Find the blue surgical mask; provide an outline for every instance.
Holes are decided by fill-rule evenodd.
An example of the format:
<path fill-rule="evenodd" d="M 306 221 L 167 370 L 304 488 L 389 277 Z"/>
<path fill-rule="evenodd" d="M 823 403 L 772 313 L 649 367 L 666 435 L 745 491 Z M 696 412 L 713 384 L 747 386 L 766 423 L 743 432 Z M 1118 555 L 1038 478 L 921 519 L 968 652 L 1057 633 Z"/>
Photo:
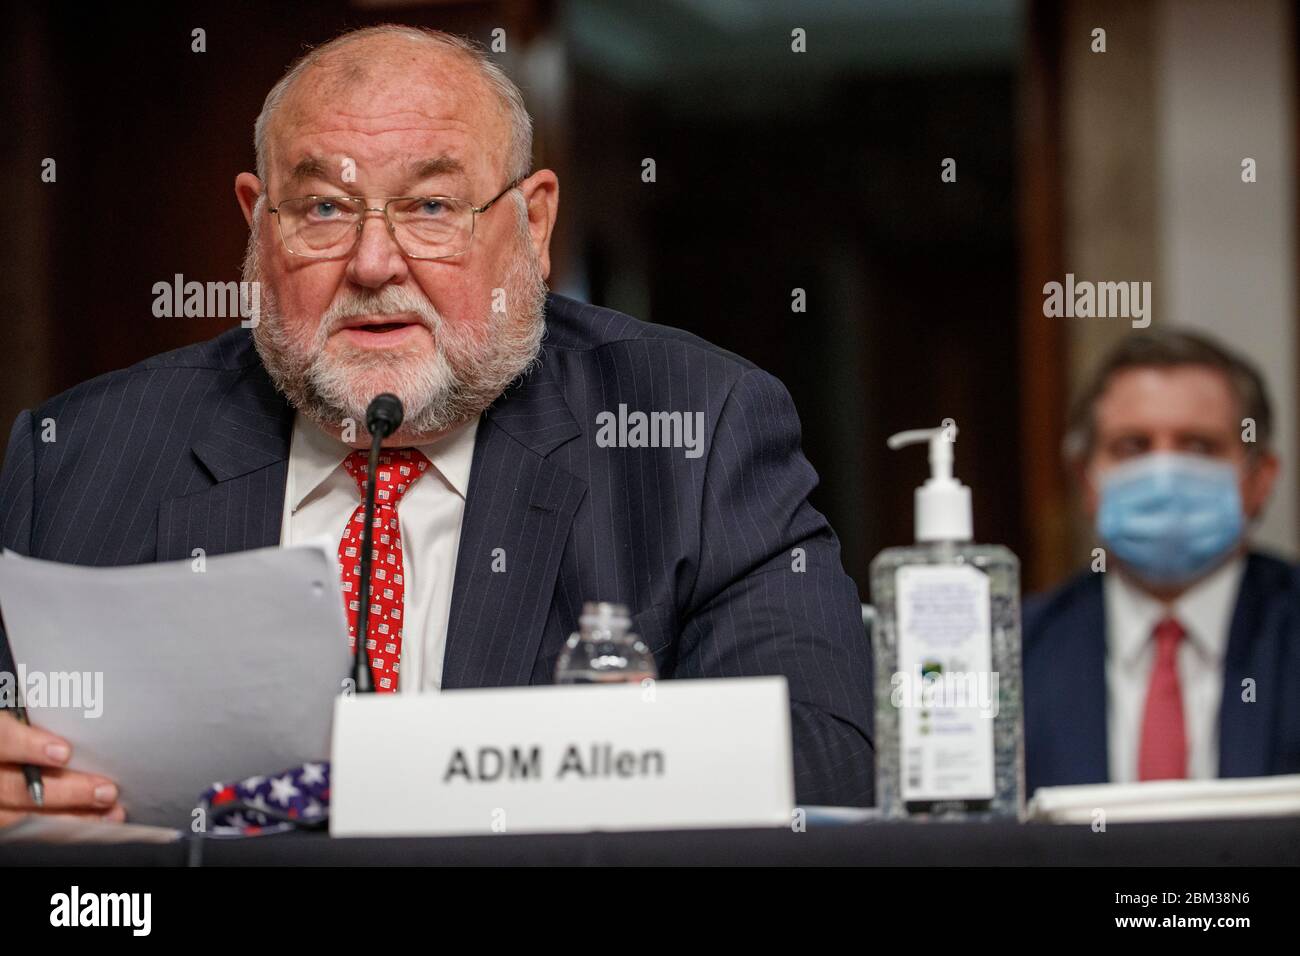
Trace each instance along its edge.
<path fill-rule="evenodd" d="M 1202 456 L 1178 453 L 1150 453 L 1111 468 L 1101 477 L 1101 497 L 1096 531 L 1108 549 L 1140 577 L 1152 583 L 1166 585 L 1188 584 L 1212 568 L 1239 543 L 1244 525 L 1237 470 L 1232 464 Z"/>

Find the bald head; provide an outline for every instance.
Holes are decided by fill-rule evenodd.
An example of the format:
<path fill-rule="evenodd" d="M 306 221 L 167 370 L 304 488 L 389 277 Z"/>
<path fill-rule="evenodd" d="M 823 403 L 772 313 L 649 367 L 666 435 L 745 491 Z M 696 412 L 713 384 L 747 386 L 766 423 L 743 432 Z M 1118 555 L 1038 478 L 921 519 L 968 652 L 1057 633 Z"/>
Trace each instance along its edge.
<path fill-rule="evenodd" d="M 406 26 L 386 25 L 351 31 L 312 50 L 295 62 L 269 93 L 254 127 L 258 177 L 266 183 L 274 162 L 285 162 L 285 157 L 272 158 L 279 140 L 308 126 L 328 127 L 336 116 L 352 121 L 355 117 L 453 117 L 460 122 L 470 121 L 480 126 L 485 158 L 508 181 L 525 177 L 531 165 L 532 123 L 517 86 L 470 40 L 442 32 Z"/>

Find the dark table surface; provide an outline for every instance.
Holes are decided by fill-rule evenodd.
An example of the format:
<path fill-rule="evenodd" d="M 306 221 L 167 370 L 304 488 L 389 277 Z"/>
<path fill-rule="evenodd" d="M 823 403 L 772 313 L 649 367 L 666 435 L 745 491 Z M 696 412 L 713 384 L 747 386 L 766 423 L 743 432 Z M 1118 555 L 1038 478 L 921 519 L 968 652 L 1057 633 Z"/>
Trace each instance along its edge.
<path fill-rule="evenodd" d="M 1085 826 L 1000 823 L 875 823 L 852 825 L 811 825 L 804 833 L 785 829 L 754 829 L 373 839 L 367 838 L 332 839 L 323 834 L 293 833 L 238 840 L 206 840 L 196 855 L 189 839 L 177 844 L 74 845 L 0 844 L 0 866 L 185 866 L 198 855 L 203 865 L 735 865 L 1002 866 L 1300 866 L 1300 817 L 1271 819 L 1111 825 L 1102 833 Z"/>

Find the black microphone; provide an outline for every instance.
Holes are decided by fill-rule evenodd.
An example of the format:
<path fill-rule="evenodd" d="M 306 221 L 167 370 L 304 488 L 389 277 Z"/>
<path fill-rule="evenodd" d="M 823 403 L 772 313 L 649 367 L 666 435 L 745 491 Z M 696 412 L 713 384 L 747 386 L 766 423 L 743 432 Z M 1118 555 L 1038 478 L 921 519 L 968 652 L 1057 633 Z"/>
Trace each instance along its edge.
<path fill-rule="evenodd" d="M 371 568 L 373 544 L 373 522 L 378 461 L 383 440 L 395 433 L 402 423 L 404 412 L 400 399 L 388 392 L 375 396 L 366 409 L 366 427 L 372 437 L 369 458 L 361 548 L 360 581 L 356 652 L 353 668 L 353 682 L 357 693 L 368 693 L 374 691 L 368 646 L 368 625 L 371 582 Z"/>
<path fill-rule="evenodd" d="M 398 397 L 389 393 L 382 393 L 374 398 L 368 405 L 366 413 L 366 426 L 371 435 L 381 439 L 391 436 L 401 425 L 404 415 L 403 405 Z"/>

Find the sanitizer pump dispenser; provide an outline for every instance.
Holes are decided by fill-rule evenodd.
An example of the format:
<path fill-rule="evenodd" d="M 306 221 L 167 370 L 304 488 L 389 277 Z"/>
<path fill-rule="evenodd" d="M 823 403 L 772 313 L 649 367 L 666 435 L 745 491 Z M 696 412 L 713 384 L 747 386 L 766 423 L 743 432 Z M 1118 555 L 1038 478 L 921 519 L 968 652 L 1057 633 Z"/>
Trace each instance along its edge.
<path fill-rule="evenodd" d="M 915 545 L 884 549 L 871 564 L 871 594 L 878 618 L 875 632 L 877 803 L 886 818 L 1023 818 L 1025 809 L 1018 558 L 1004 546 L 974 544 L 970 489 L 954 477 L 955 423 L 948 419 L 941 427 L 900 432 L 887 441 L 891 450 L 926 443 L 931 475 L 915 492 Z"/>

